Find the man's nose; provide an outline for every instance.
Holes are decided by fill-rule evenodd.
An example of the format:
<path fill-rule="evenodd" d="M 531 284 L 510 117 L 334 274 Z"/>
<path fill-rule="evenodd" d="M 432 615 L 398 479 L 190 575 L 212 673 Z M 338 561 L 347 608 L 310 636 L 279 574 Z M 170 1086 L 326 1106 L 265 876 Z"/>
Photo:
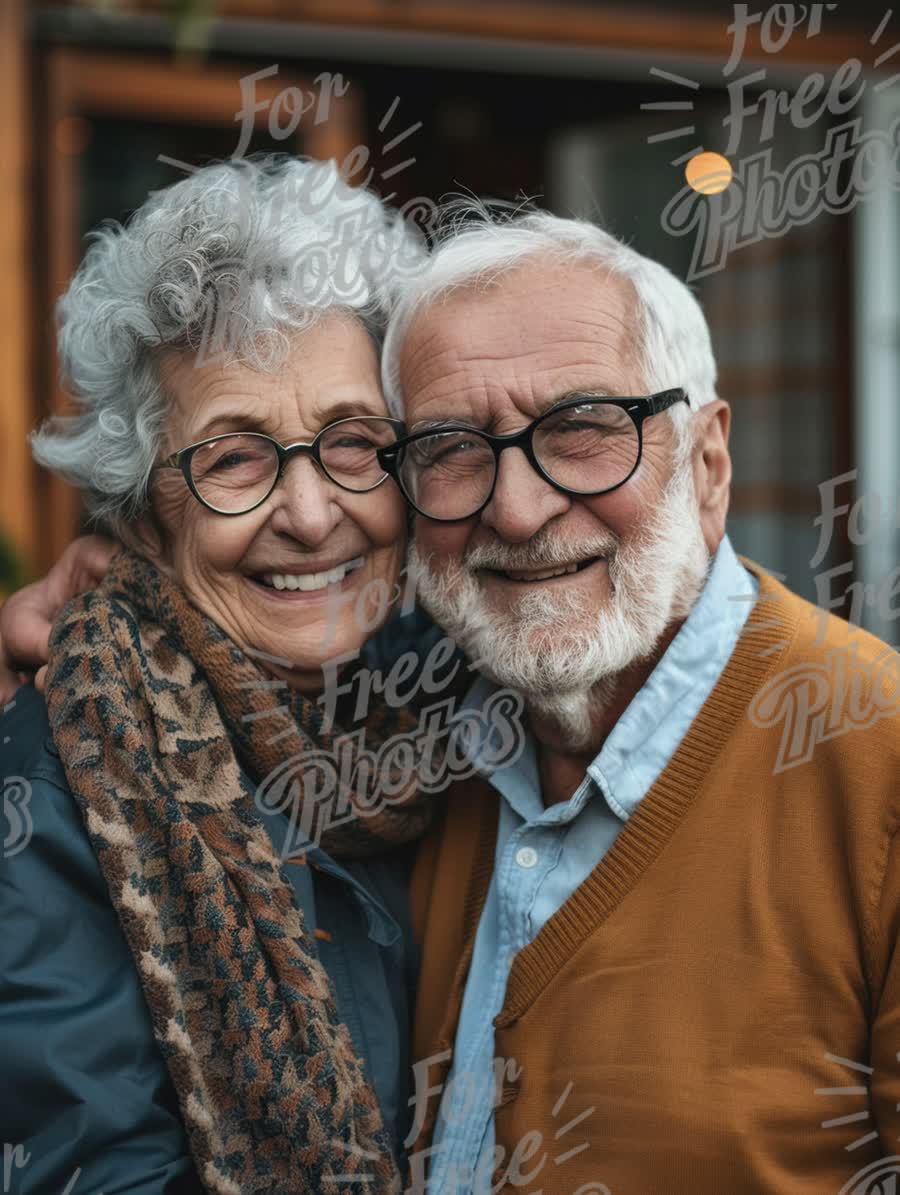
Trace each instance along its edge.
<path fill-rule="evenodd" d="M 343 512 L 336 498 L 337 489 L 323 474 L 310 457 L 296 456 L 286 463 L 273 495 L 276 505 L 271 520 L 272 529 L 278 533 L 287 534 L 312 548 L 322 546 L 343 518 Z"/>
<path fill-rule="evenodd" d="M 496 484 L 490 501 L 481 514 L 481 520 L 505 541 L 513 543 L 527 541 L 550 520 L 568 510 L 571 504 L 570 498 L 546 482 L 531 465 L 521 448 L 511 447 L 502 452 L 499 459 Z"/>

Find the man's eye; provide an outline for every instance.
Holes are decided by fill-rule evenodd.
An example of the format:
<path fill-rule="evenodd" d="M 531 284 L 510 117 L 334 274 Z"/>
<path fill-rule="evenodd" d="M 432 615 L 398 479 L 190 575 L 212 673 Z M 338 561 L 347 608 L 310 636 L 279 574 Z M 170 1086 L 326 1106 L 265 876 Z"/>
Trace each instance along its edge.
<path fill-rule="evenodd" d="M 453 456 L 459 456 L 471 451 L 477 447 L 477 442 L 471 439 L 442 440 L 428 444 L 423 451 L 422 456 L 426 464 L 437 464 L 448 459 Z"/>
<path fill-rule="evenodd" d="M 632 426 L 629 419 L 617 409 L 605 409 L 587 406 L 573 408 L 558 420 L 550 421 L 550 430 L 566 432 L 609 432 L 628 429 Z"/>

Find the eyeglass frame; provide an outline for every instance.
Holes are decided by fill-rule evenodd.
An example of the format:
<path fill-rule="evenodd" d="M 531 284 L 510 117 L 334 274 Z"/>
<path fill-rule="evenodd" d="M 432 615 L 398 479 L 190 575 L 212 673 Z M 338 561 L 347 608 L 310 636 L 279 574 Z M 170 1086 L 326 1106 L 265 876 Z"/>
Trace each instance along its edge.
<path fill-rule="evenodd" d="M 507 448 L 520 447 L 529 463 L 542 479 L 558 491 L 573 497 L 596 497 L 618 489 L 633 477 L 641 463 L 643 448 L 643 424 L 646 419 L 664 412 L 683 400 L 690 407 L 690 398 L 681 387 L 658 392 L 650 396 L 612 397 L 602 395 L 580 394 L 564 400 L 543 413 L 517 432 L 501 436 L 463 423 L 448 423 L 410 433 L 389 446 L 377 450 L 376 454 L 381 465 L 394 480 L 408 503 L 422 517 L 439 523 L 457 523 L 467 521 L 480 515 L 492 499 L 499 475 L 500 455 Z M 583 405 L 587 402 L 618 407 L 628 414 L 636 428 L 638 439 L 638 453 L 633 467 L 626 477 L 612 486 L 590 491 L 575 490 L 553 479 L 542 466 L 534 451 L 533 436 L 540 424 L 563 411 Z M 493 452 L 495 460 L 493 481 L 485 499 L 471 514 L 450 518 L 443 518 L 427 514 L 418 507 L 409 494 L 400 476 L 398 454 L 410 444 L 424 438 L 456 431 L 473 433 L 485 440 Z"/>
<path fill-rule="evenodd" d="M 369 493 L 380 487 L 391 475 L 387 470 L 376 483 L 361 490 L 352 489 L 332 477 L 321 458 L 319 443 L 325 433 L 342 424 L 376 420 L 390 425 L 401 435 L 407 430 L 404 421 L 387 416 L 361 415 L 341 418 L 323 426 L 312 441 L 295 443 L 285 446 L 267 434 L 254 431 L 235 431 L 223 433 L 191 444 L 173 453 L 163 461 L 153 467 L 152 472 L 166 467 L 180 470 L 191 493 L 202 506 L 214 513 L 227 517 L 235 517 L 255 511 L 270 498 L 280 481 L 287 463 L 296 456 L 309 456 L 318 467 L 326 479 L 347 492 L 359 494 Z M 278 467 L 272 485 L 266 494 L 251 506 L 239 511 L 225 511 L 213 506 L 200 495 L 191 473 L 191 462 L 197 450 L 208 445 L 235 436 L 242 436 L 265 440 L 275 447 L 278 460 Z M 378 453 L 382 450 L 376 448 L 376 460 L 384 468 Z"/>

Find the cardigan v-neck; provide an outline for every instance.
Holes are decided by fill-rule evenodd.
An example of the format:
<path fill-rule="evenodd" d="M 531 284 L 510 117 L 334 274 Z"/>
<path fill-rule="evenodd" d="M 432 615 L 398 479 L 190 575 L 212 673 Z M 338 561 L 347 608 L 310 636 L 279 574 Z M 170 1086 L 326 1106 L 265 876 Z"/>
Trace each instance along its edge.
<path fill-rule="evenodd" d="M 740 717 L 746 716 L 748 694 L 757 691 L 776 670 L 781 651 L 794 631 L 793 619 L 779 606 L 777 620 L 765 617 L 778 595 L 769 576 L 746 559 L 743 563 L 759 582 L 758 599 L 731 655 L 711 693 L 668 764 L 627 821 L 609 851 L 570 898 L 546 923 L 533 941 L 518 953 L 511 968 L 504 1005 L 495 1022 L 498 1027 L 512 1023 L 576 948 L 628 894 L 666 844 L 701 787 L 709 767 Z"/>

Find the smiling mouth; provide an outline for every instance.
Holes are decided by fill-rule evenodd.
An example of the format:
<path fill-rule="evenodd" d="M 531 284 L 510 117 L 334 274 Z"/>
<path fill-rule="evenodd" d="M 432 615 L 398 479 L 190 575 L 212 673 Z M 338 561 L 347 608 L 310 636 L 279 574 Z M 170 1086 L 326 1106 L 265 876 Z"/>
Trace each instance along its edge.
<path fill-rule="evenodd" d="M 518 583 L 532 583 L 551 580 L 573 575 L 582 571 L 605 559 L 605 557 L 597 556 L 576 563 L 550 566 L 540 569 L 513 569 L 509 570 L 489 569 L 482 570 L 498 578 Z"/>
<path fill-rule="evenodd" d="M 255 574 L 251 579 L 266 588 L 279 591 L 283 590 L 309 592 L 326 589 L 330 586 L 339 584 L 349 575 L 361 567 L 364 561 L 363 557 L 357 557 L 320 572 L 290 573 L 267 572 Z"/>

